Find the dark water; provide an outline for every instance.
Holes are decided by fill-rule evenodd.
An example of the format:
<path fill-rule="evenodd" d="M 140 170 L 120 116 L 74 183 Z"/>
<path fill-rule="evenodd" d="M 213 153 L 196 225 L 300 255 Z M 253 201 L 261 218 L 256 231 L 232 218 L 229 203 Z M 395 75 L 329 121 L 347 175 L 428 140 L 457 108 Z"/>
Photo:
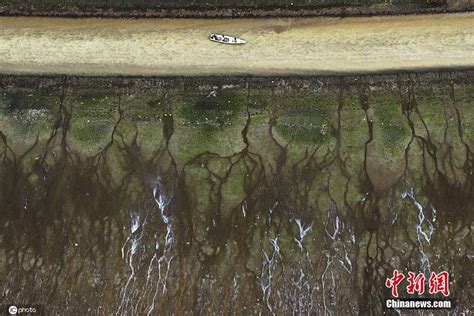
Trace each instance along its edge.
<path fill-rule="evenodd" d="M 473 232 L 474 206 L 474 97 L 473 72 L 328 78 L 265 78 L 128 79 L 0 77 L 0 303 L 42 303 L 48 314 L 74 315 L 245 314 L 377 315 L 393 311 L 383 310 L 384 300 L 392 295 L 384 283 L 394 270 L 429 273 L 450 272 L 449 298 L 455 302 L 451 314 L 472 314 L 474 262 Z M 405 282 L 399 286 L 400 297 L 418 298 L 407 293 Z M 403 314 L 422 314 L 418 312 L 398 311 Z M 422 297 L 443 298 L 425 293 Z"/>

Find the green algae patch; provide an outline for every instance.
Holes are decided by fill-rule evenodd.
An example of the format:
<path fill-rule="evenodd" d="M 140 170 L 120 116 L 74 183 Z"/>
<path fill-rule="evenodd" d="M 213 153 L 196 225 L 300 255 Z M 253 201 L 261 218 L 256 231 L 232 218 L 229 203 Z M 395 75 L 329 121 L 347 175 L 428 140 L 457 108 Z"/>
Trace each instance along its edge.
<path fill-rule="evenodd" d="M 276 101 L 276 104 L 282 107 L 278 112 L 276 127 L 276 131 L 287 141 L 306 144 L 312 144 L 317 145 L 327 143 L 331 138 L 331 129 L 333 125 L 334 115 L 337 109 L 337 99 L 335 94 L 322 94 L 320 95 L 310 95 L 302 97 L 294 96 L 289 99 L 285 97 L 283 101 Z"/>
<path fill-rule="evenodd" d="M 386 154 L 382 155 L 388 158 L 396 156 L 397 157 L 403 154 L 404 149 L 408 143 L 411 135 L 406 118 L 401 111 L 400 102 L 397 96 L 393 95 L 388 92 L 381 92 L 370 95 L 369 104 L 373 110 L 374 140 L 379 152 Z"/>
<path fill-rule="evenodd" d="M 40 91 L 34 91 L 30 89 L 16 89 L 12 91 L 5 91 L 0 98 L 0 109 L 15 111 L 27 110 L 31 109 L 44 110 L 53 110 L 57 109 L 60 104 L 60 100 L 59 96 L 51 93 L 47 93 Z"/>
<path fill-rule="evenodd" d="M 0 98 L 0 129 L 9 136 L 13 140 L 13 144 L 22 150 L 27 148 L 35 143 L 37 136 L 40 141 L 45 139 L 50 136 L 55 119 L 55 111 L 59 108 L 60 98 L 55 95 L 29 90 L 14 89 L 13 91 L 5 90 Z"/>
<path fill-rule="evenodd" d="M 271 96 L 269 91 L 259 91 L 259 92 L 252 95 L 251 96 L 249 102 L 249 110 L 253 110 L 256 111 L 260 110 L 265 109 L 269 106 L 269 103 Z"/>
<path fill-rule="evenodd" d="M 369 132 L 367 118 L 357 97 L 346 93 L 342 99 L 343 105 L 340 112 L 340 129 L 339 131 L 342 145 L 350 151 L 346 154 L 353 154 L 355 153 L 360 154 L 364 150 L 365 144 L 369 137 Z"/>
<path fill-rule="evenodd" d="M 113 121 L 97 120 L 93 120 L 86 118 L 81 118 L 73 121 L 70 128 L 70 132 L 73 139 L 77 141 L 81 145 L 87 148 L 93 148 L 98 149 L 108 141 L 110 141 L 110 138 L 113 126 Z"/>
<path fill-rule="evenodd" d="M 90 92 L 73 95 L 66 99 L 65 103 L 71 114 L 69 124 L 68 138 L 71 148 L 79 152 L 83 152 L 87 155 L 97 153 L 107 145 L 111 140 L 112 131 L 118 117 L 119 97 L 92 91 Z"/>
<path fill-rule="evenodd" d="M 54 120 L 53 113 L 44 109 L 23 109 L 25 110 L 3 111 L 0 115 L 2 120 L 8 124 L 12 132 L 12 136 L 17 137 L 21 141 L 26 141 L 29 139 L 35 139 L 37 135 L 42 138 L 50 134 Z"/>
<path fill-rule="evenodd" d="M 472 105 L 464 106 L 464 95 L 470 93 L 461 87 L 457 88 L 455 94 L 451 94 L 452 90 L 449 86 L 432 85 L 418 90 L 417 99 L 418 108 L 424 123 L 429 131 L 429 141 L 436 144 L 438 148 L 437 152 L 439 161 L 445 160 L 449 151 L 450 153 L 450 163 L 441 163 L 444 167 L 449 165 L 453 172 L 463 173 L 463 169 L 466 156 L 465 147 L 463 142 L 467 142 L 472 132 L 470 128 L 466 129 L 462 127 L 463 122 L 469 124 L 473 111 Z M 453 180 L 454 182 L 457 174 L 453 174 Z M 452 173 L 446 169 L 446 174 Z M 424 133 L 426 138 L 428 139 L 427 133 Z M 454 152 L 451 148 L 455 148 Z"/>
<path fill-rule="evenodd" d="M 232 125 L 241 109 L 245 104 L 245 100 L 242 95 L 236 94 L 223 94 L 225 95 L 213 96 L 198 96 L 180 99 L 177 105 L 178 113 L 183 120 L 183 124 L 199 127 L 204 133 L 208 132 L 212 132 L 219 129 L 223 129 Z"/>
<path fill-rule="evenodd" d="M 138 122 L 150 122 L 159 120 L 163 115 L 166 110 L 166 102 L 159 98 L 152 96 L 136 96 L 130 95 L 125 97 L 121 98 L 121 109 L 123 110 L 124 116 L 127 119 Z"/>
<path fill-rule="evenodd" d="M 456 106 L 458 110 L 462 120 L 461 125 L 463 133 L 464 141 L 470 146 L 474 146 L 474 85 L 460 85 L 456 86 L 455 101 Z"/>
<path fill-rule="evenodd" d="M 21 154 L 29 150 L 29 156 L 24 159 L 26 165 L 30 168 L 36 156 L 41 155 L 39 152 L 51 135 L 53 131 L 54 119 L 54 114 L 47 110 L 35 109 L 26 110 L 6 111 L 0 110 L 0 130 L 6 137 L 9 146 L 13 149 L 17 156 L 23 155 Z"/>
<path fill-rule="evenodd" d="M 243 110 L 244 100 L 243 95 L 233 94 L 227 94 L 220 96 L 210 96 L 184 97 L 175 101 L 176 109 L 173 113 L 174 127 L 174 133 L 171 140 L 171 145 L 175 154 L 179 157 L 178 161 L 185 161 L 199 154 L 207 151 L 225 156 L 229 156 L 240 151 L 245 146 L 242 137 L 242 132 L 246 123 L 246 116 Z"/>
<path fill-rule="evenodd" d="M 241 132 L 244 127 L 245 122 L 243 120 L 241 125 L 236 125 L 221 131 L 217 131 L 211 134 L 204 132 L 198 128 L 194 127 L 181 128 L 176 129 L 171 140 L 170 146 L 179 163 L 183 163 L 205 152 L 211 152 L 221 156 L 230 156 L 242 150 L 245 146 L 245 145 L 242 139 Z"/>
<path fill-rule="evenodd" d="M 417 108 L 420 114 L 421 118 L 413 119 L 416 123 L 415 127 L 417 134 L 428 138 L 428 136 L 424 125 L 426 125 L 430 132 L 429 135 L 431 141 L 439 143 L 443 142 L 445 131 L 445 129 L 440 127 L 446 127 L 447 115 L 451 115 L 449 109 L 453 103 L 449 96 L 449 90 L 435 85 L 428 87 L 422 87 L 416 90 L 415 97 Z M 416 115 L 412 115 L 413 118 Z M 422 118 L 423 122 L 420 122 Z"/>
<path fill-rule="evenodd" d="M 120 102 L 118 97 L 113 95 L 105 94 L 81 94 L 79 95 L 73 95 L 66 99 L 66 103 L 71 111 L 73 117 L 86 117 L 100 119 L 113 119 L 118 112 L 118 109 Z"/>

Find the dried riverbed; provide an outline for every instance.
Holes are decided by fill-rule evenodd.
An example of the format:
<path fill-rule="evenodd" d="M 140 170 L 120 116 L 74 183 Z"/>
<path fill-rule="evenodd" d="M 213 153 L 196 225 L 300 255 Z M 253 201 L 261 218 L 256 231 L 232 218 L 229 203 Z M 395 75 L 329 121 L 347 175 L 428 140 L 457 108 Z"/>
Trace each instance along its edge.
<path fill-rule="evenodd" d="M 474 211 L 474 83 L 472 71 L 403 75 L 290 78 L 144 78 L 0 77 L 0 302 L 33 302 L 45 305 L 47 315 L 205 315 L 300 315 L 383 315 L 383 300 L 391 295 L 384 282 L 394 271 L 450 272 L 450 298 L 457 304 L 450 312 L 456 315 L 471 315 L 474 295 L 473 235 Z M 419 297 L 407 293 L 405 283 L 399 287 L 400 297 Z M 444 298 L 427 292 L 422 297 Z M 432 311 L 434 315 L 446 315 L 446 311 Z"/>
<path fill-rule="evenodd" d="M 359 72 L 372 72 L 437 68 L 461 68 L 474 66 L 474 16 L 471 12 L 463 14 L 334 19 L 311 18 L 305 19 L 256 19 L 234 20 L 177 19 L 145 20 L 61 19 L 41 18 L 0 18 L 0 73 L 45 73 L 109 75 L 225 75 L 248 74 L 262 75 L 277 74 L 313 74 Z M 248 45 L 234 47 L 212 43 L 206 39 L 210 32 L 223 32 L 246 38 Z"/>

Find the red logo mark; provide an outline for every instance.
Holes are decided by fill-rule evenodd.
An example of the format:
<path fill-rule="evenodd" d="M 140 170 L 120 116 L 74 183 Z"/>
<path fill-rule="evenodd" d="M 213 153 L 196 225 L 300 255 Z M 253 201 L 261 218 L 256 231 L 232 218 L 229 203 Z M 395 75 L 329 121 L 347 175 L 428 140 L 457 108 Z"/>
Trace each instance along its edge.
<path fill-rule="evenodd" d="M 398 270 L 394 270 L 393 275 L 393 277 L 387 279 L 385 284 L 387 288 L 392 288 L 392 296 L 394 297 L 398 297 L 398 291 L 397 287 L 400 283 L 405 277 L 403 274 L 398 273 Z"/>
<path fill-rule="evenodd" d="M 432 272 L 429 281 L 429 293 L 431 294 L 435 294 L 440 292 L 445 296 L 449 296 L 449 276 L 448 272 L 444 271 L 437 274 L 434 272 Z"/>
<path fill-rule="evenodd" d="M 425 277 L 423 273 L 419 273 L 415 278 L 415 273 L 411 272 L 408 272 L 409 276 L 407 280 L 409 284 L 407 287 L 407 290 L 408 294 L 414 294 L 415 290 L 420 295 L 424 293 L 425 289 Z"/>
<path fill-rule="evenodd" d="M 449 286 L 449 272 L 443 271 L 439 273 L 432 272 L 429 281 L 429 293 L 432 294 L 442 293 L 446 297 L 450 295 Z M 407 280 L 408 284 L 406 288 L 408 294 L 413 294 L 416 292 L 421 296 L 425 291 L 425 277 L 424 273 L 418 273 L 416 276 L 414 272 L 409 271 Z M 392 278 L 387 278 L 385 284 L 386 287 L 392 289 L 392 297 L 398 297 L 398 285 L 405 279 L 405 275 L 403 273 L 399 273 L 398 270 L 394 270 Z"/>

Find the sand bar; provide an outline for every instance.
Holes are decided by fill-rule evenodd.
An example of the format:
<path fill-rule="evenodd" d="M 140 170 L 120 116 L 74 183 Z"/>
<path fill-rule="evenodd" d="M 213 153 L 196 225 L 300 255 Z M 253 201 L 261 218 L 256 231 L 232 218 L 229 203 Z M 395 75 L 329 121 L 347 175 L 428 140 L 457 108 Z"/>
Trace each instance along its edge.
<path fill-rule="evenodd" d="M 18 17 L 0 17 L 0 73 L 114 75 L 237 75 L 241 74 L 268 75 L 347 73 L 470 67 L 474 67 L 474 13 L 456 14 L 357 18 L 249 19 L 210 20 L 202 19 L 163 19 L 157 20 L 32 18 Z M 242 46 L 231 46 L 211 42 L 206 38 L 210 32 L 221 32 L 247 39 L 247 44 Z"/>

